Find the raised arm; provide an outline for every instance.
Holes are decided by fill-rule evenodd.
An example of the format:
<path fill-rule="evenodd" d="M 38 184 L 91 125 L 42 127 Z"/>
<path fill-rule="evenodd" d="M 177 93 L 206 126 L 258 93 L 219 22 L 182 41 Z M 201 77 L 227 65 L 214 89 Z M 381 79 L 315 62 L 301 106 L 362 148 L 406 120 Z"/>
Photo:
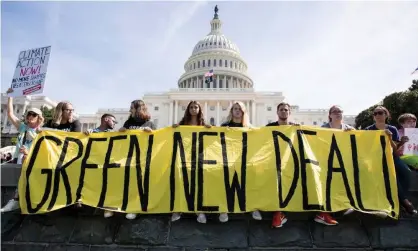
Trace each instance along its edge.
<path fill-rule="evenodd" d="M 12 97 L 8 97 L 7 112 L 8 118 L 12 123 L 15 127 L 17 129 L 19 129 L 21 121 L 18 119 L 14 113 L 13 108 L 13 99 Z M 9 88 L 7 92 L 8 93 L 14 92 L 13 91 L 13 89 Z"/>

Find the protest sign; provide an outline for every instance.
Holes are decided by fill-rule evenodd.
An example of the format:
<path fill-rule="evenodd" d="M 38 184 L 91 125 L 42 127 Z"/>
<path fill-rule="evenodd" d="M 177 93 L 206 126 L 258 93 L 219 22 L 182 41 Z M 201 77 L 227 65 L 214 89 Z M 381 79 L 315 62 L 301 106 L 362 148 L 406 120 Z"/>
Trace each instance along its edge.
<path fill-rule="evenodd" d="M 254 128 L 250 129 L 238 128 L 181 126 L 177 128 L 164 128 L 149 133 L 136 130 L 124 132 L 97 133 L 87 136 L 81 133 L 69 133 L 57 131 L 43 131 L 37 137 L 23 166 L 19 186 L 20 203 L 23 214 L 42 213 L 62 208 L 78 202 L 91 206 L 115 211 L 131 213 L 208 212 L 225 212 L 236 213 L 256 210 L 267 211 L 323 211 L 334 212 L 352 208 L 362 212 L 381 211 L 394 218 L 398 217 L 399 206 L 392 152 L 388 138 L 382 131 L 354 131 L 350 132 L 303 126 L 289 126 Z"/>
<path fill-rule="evenodd" d="M 418 157 L 418 128 L 405 128 L 404 131 L 404 135 L 408 137 L 409 139 L 409 141 L 405 143 L 404 151 L 403 154 L 406 155 L 417 155 Z"/>
<path fill-rule="evenodd" d="M 48 47 L 44 47 L 26 50 L 19 53 L 18 59 L 15 70 L 11 86 L 14 91 L 8 94 L 8 95 L 13 97 L 30 95 L 42 93 L 43 91 L 46 76 L 50 53 L 51 53 L 51 46 L 46 46 Z"/>
<path fill-rule="evenodd" d="M 409 166 L 417 170 L 418 170 L 418 128 L 405 128 L 404 131 L 404 135 L 409 137 L 409 141 L 405 143 L 405 145 L 403 149 L 403 156 L 401 156 L 401 159 Z"/>

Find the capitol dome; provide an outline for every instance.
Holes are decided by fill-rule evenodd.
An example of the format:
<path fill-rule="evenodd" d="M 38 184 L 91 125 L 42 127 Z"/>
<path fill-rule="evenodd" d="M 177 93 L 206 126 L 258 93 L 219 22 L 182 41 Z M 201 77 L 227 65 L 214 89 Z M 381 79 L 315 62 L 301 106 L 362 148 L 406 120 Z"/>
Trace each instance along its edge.
<path fill-rule="evenodd" d="M 192 54 L 186 62 L 184 66 L 185 73 L 180 78 L 178 82 L 178 88 L 219 89 L 235 89 L 243 88 L 247 89 L 253 87 L 253 82 L 247 74 L 247 64 L 240 55 L 239 47 L 224 35 L 221 29 L 222 23 L 218 15 L 218 10 L 215 6 L 215 13 L 213 18 L 210 23 L 211 27 L 211 31 L 195 45 Z M 211 70 L 213 70 L 214 77 L 212 82 L 208 83 L 205 80 L 205 74 Z"/>
<path fill-rule="evenodd" d="M 218 17 L 216 13 L 214 18 L 211 22 L 211 32 L 205 37 L 196 44 L 193 51 L 192 56 L 205 51 L 216 49 L 228 50 L 239 55 L 240 53 L 237 45 L 227 38 L 222 34 L 221 29 L 222 22 L 221 22 Z"/>

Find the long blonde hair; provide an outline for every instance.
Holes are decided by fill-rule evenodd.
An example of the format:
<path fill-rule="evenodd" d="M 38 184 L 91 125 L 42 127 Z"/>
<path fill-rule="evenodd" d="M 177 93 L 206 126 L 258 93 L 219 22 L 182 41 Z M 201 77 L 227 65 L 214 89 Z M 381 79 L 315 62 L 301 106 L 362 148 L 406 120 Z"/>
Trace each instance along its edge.
<path fill-rule="evenodd" d="M 249 127 L 253 126 L 250 123 L 249 117 L 244 103 L 239 101 L 236 101 L 232 103 L 232 105 L 229 110 L 229 113 L 226 119 L 226 122 L 228 122 L 232 121 L 233 117 L 233 106 L 237 104 L 240 108 L 243 114 L 242 117 L 242 123 L 243 127 Z"/>
<path fill-rule="evenodd" d="M 60 101 L 55 108 L 52 119 L 52 124 L 56 125 L 60 125 L 61 124 L 63 111 L 67 104 L 68 105 L 72 105 L 70 102 L 66 101 Z M 68 122 L 72 123 L 74 119 L 74 117 L 72 117 Z"/>

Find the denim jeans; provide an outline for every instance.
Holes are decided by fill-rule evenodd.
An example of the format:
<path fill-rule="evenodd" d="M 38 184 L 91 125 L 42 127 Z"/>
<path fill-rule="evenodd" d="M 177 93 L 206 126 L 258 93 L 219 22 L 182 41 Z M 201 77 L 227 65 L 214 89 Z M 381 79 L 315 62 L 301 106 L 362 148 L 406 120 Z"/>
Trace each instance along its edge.
<path fill-rule="evenodd" d="M 398 195 L 401 202 L 407 198 L 407 194 L 409 190 L 410 186 L 410 179 L 411 171 L 407 165 L 397 156 L 393 156 L 397 180 L 398 188 Z"/>

